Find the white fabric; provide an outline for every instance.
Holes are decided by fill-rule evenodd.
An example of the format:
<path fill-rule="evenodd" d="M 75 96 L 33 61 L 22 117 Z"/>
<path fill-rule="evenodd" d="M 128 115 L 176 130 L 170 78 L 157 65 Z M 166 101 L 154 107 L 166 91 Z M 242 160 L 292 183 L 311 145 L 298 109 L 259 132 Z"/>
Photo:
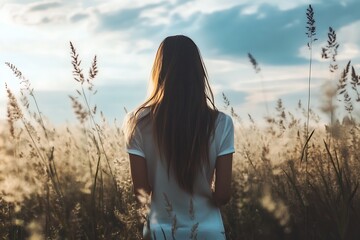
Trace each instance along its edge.
<path fill-rule="evenodd" d="M 152 127 L 150 123 L 140 124 L 136 127 L 134 136 L 126 147 L 128 153 L 140 156 L 146 159 L 149 183 L 152 189 L 150 212 L 148 218 L 149 227 L 153 239 L 156 234 L 156 239 L 163 239 L 165 234 L 167 239 L 172 239 L 172 230 L 176 217 L 176 229 L 174 233 L 175 239 L 191 239 L 192 228 L 194 234 L 197 234 L 197 239 L 216 240 L 225 239 L 225 233 L 220 211 L 214 204 L 212 200 L 212 193 L 210 187 L 214 171 L 215 163 L 218 156 L 229 154 L 234 152 L 234 129 L 231 117 L 220 111 L 215 124 L 214 138 L 211 139 L 210 146 L 210 169 L 204 168 L 203 174 L 199 174 L 194 185 L 194 192 L 193 196 L 182 190 L 178 185 L 172 173 L 168 178 L 167 169 L 160 159 L 152 134 Z M 149 234 L 149 230 L 145 225 L 144 230 L 144 235 Z M 129 113 L 124 121 L 133 114 Z M 147 109 L 140 114 L 147 114 Z"/>

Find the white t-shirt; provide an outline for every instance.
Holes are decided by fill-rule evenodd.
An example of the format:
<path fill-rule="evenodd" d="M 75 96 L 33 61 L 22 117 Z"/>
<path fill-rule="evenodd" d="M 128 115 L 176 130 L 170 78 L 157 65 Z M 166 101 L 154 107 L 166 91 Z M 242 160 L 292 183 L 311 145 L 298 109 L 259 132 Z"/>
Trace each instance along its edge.
<path fill-rule="evenodd" d="M 151 203 L 150 210 L 148 217 L 148 226 L 144 226 L 144 236 L 150 233 L 152 238 L 164 239 L 164 233 L 167 239 L 172 239 L 172 233 L 176 239 L 195 239 L 196 234 L 197 239 L 216 240 L 225 239 L 225 235 L 224 228 L 219 208 L 213 202 L 212 198 L 211 183 L 214 171 L 216 160 L 218 156 L 229 154 L 234 152 L 234 129 L 231 117 L 220 111 L 215 122 L 214 138 L 211 138 L 209 151 L 210 169 L 204 167 L 203 174 L 198 175 L 194 184 L 194 192 L 192 196 L 179 187 L 174 176 L 171 171 L 168 178 L 167 169 L 164 163 L 160 159 L 157 148 L 154 141 L 152 131 L 152 125 L 148 122 L 143 124 L 141 123 L 136 126 L 135 133 L 133 137 L 126 146 L 128 153 L 144 157 L 146 161 L 148 174 L 148 181 L 152 189 Z M 148 109 L 145 109 L 140 115 L 148 113 Z M 124 121 L 133 114 L 133 112 L 128 114 Z"/>

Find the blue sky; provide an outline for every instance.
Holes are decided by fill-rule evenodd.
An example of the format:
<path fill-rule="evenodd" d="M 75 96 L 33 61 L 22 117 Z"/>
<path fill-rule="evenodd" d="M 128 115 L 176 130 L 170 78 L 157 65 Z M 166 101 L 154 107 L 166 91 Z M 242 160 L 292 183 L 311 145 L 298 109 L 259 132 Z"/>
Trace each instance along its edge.
<path fill-rule="evenodd" d="M 305 25 L 306 21 L 305 12 L 308 4 L 312 4 L 315 11 L 318 41 L 314 44 L 314 58 L 311 106 L 316 109 L 321 105 L 321 90 L 325 82 L 329 78 L 328 67 L 329 62 L 321 59 L 321 47 L 326 45 L 328 27 L 332 26 L 336 30 L 339 44 L 340 42 L 338 61 L 341 69 L 349 59 L 358 71 L 360 67 L 360 13 L 360 1 L 354 0 L 333 1 L 329 0 L 306 1 L 302 0 L 229 0 L 225 1 L 207 0 L 170 1 L 152 0 L 145 1 L 141 0 L 64 0 L 60 1 L 0 0 L 0 27 L 2 31 L 0 39 L 0 63 L 10 62 L 16 65 L 31 82 L 39 101 L 40 109 L 52 122 L 59 123 L 74 120 L 69 94 L 75 95 L 75 89 L 79 86 L 72 77 L 69 41 L 73 42 L 82 60 L 82 66 L 86 72 L 94 55 L 98 57 L 99 74 L 95 81 L 95 85 L 98 92 L 92 99 L 110 120 L 114 118 L 122 119 L 124 115 L 124 108 L 133 109 L 145 99 L 153 60 L 159 43 L 168 35 L 181 34 L 188 35 L 196 42 L 204 58 L 218 107 L 222 109 L 222 91 L 227 95 L 236 111 L 245 118 L 248 113 L 258 118 L 265 116 L 265 101 L 272 110 L 277 99 L 282 98 L 287 108 L 294 109 L 299 99 L 306 103 L 309 50 L 306 45 L 307 41 Z M 19 83 L 4 63 L 0 68 L 0 118 L 6 117 L 6 98 L 4 82 L 16 93 L 19 89 Z M 255 73 L 247 57 L 248 51 L 255 56 L 262 70 L 260 75 Z"/>

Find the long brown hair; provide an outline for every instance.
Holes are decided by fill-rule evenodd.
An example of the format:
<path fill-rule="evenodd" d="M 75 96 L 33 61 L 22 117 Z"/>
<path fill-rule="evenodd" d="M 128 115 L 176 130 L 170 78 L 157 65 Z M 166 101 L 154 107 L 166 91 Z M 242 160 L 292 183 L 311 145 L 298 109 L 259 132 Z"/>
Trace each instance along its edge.
<path fill-rule="evenodd" d="M 168 174 L 172 169 L 175 174 L 176 179 L 181 188 L 191 193 L 193 192 L 193 187 L 196 177 L 204 166 L 209 166 L 209 141 L 214 129 L 215 122 L 218 112 L 214 104 L 214 98 L 209 84 L 206 70 L 198 48 L 194 42 L 188 37 L 180 35 L 166 37 L 159 47 L 157 52 L 152 70 L 152 81 L 153 89 L 151 94 L 147 100 L 141 105 L 135 113 L 133 121 L 137 124 L 144 119 L 152 119 L 154 139 L 158 147 L 160 154 L 167 164 Z M 149 114 L 141 118 L 138 115 L 143 108 L 150 108 Z"/>

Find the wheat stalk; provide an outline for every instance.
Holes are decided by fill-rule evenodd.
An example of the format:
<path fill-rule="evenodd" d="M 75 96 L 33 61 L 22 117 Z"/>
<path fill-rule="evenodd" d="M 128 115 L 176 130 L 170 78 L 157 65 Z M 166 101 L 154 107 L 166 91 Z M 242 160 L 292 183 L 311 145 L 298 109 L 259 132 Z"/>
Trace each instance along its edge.
<path fill-rule="evenodd" d="M 260 75 L 260 79 L 262 92 L 265 102 L 266 116 L 267 119 L 269 116 L 269 112 L 267 96 L 265 90 L 263 76 L 261 72 L 261 69 L 258 63 L 254 57 L 251 53 L 248 53 L 248 57 L 250 62 L 252 65 L 255 71 L 255 73 Z"/>

